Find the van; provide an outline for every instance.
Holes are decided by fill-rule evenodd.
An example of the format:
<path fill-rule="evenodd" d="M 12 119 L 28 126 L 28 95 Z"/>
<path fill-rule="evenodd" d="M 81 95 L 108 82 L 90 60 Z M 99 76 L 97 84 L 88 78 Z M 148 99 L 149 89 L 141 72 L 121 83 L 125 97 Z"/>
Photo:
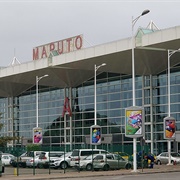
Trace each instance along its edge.
<path fill-rule="evenodd" d="M 109 154 L 109 152 L 105 150 L 101 149 L 74 149 L 71 156 L 70 166 L 73 167 L 83 159 L 90 155 L 97 154 Z"/>
<path fill-rule="evenodd" d="M 47 165 L 50 160 L 55 159 L 59 159 L 63 154 L 64 156 L 64 152 L 62 151 L 51 151 L 47 152 L 41 152 L 41 155 L 40 153 L 37 165 L 40 169 L 41 168 Z"/>

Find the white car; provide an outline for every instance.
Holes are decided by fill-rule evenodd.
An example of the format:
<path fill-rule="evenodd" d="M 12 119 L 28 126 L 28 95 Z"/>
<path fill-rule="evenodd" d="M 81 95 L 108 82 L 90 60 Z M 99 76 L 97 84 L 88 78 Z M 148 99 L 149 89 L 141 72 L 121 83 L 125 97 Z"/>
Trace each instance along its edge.
<path fill-rule="evenodd" d="M 99 154 L 109 154 L 109 152 L 105 150 L 101 149 L 93 149 L 95 150 L 89 149 L 74 149 L 71 156 L 70 166 L 73 167 L 77 164 L 75 163 L 77 163 L 82 160 L 88 156 L 94 154 L 92 155 Z"/>
<path fill-rule="evenodd" d="M 69 153 L 66 153 L 59 158 L 55 159 L 51 159 L 50 162 L 50 167 L 55 169 L 62 168 L 60 169 L 65 169 L 70 166 L 70 164 L 71 156 L 72 152 L 67 152 Z"/>
<path fill-rule="evenodd" d="M 55 159 L 59 159 L 64 153 L 63 151 L 52 151 L 48 152 L 41 152 L 40 156 L 39 154 L 39 158 L 38 162 L 37 167 L 42 168 L 47 168 L 49 167 L 49 163 L 50 161 Z"/>
<path fill-rule="evenodd" d="M 7 153 L 2 153 L 2 158 L 1 158 L 2 160 L 2 164 L 6 165 L 10 165 L 10 161 L 13 159 L 15 159 L 15 156 L 11 154 Z"/>

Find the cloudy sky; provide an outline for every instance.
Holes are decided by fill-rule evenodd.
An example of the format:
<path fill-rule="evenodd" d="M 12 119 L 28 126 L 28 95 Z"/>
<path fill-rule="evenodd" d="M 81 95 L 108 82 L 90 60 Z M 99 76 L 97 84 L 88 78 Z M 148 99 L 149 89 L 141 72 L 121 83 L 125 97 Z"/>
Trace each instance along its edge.
<path fill-rule="evenodd" d="M 141 14 L 144 9 L 149 9 L 150 13 L 140 18 L 134 27 L 134 31 L 136 31 L 138 27 L 146 27 L 151 20 L 157 25 L 159 29 L 164 29 L 180 25 L 180 0 L 112 0 L 0 0 L 0 66 L 6 66 L 10 65 L 14 57 L 14 56 L 22 63 L 29 61 L 32 61 L 32 52 L 33 48 L 47 43 L 64 39 L 78 35 L 83 33 L 84 39 L 84 47 L 92 46 L 109 42 L 126 38 L 131 37 L 132 16 L 135 18 Z"/>

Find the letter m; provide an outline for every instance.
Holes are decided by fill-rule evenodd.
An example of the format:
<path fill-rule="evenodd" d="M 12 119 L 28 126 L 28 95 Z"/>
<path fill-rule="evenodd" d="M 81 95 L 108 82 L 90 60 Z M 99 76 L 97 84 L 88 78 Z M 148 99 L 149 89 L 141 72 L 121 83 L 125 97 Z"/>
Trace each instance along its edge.
<path fill-rule="evenodd" d="M 38 48 L 39 47 L 33 49 L 33 60 L 35 60 L 39 59 L 39 52 Z"/>

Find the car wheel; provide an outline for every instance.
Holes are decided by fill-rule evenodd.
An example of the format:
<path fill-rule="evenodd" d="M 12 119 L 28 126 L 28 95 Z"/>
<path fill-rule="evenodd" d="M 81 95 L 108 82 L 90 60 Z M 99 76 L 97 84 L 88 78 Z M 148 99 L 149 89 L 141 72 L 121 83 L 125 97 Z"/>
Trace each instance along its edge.
<path fill-rule="evenodd" d="M 87 164 L 86 166 L 86 170 L 89 171 L 93 170 L 92 169 L 92 164 Z"/>
<path fill-rule="evenodd" d="M 126 164 L 125 169 L 131 169 L 131 164 L 127 163 L 129 164 Z"/>
<path fill-rule="evenodd" d="M 38 168 L 43 168 L 43 164 L 38 164 Z"/>
<path fill-rule="evenodd" d="M 60 165 L 61 169 L 67 169 L 68 165 L 67 162 L 64 161 L 63 163 L 62 161 Z"/>
<path fill-rule="evenodd" d="M 161 161 L 159 159 L 157 162 L 157 165 L 161 165 Z"/>
<path fill-rule="evenodd" d="M 22 167 L 25 168 L 26 168 L 26 163 L 22 163 Z"/>
<path fill-rule="evenodd" d="M 171 164 L 175 165 L 174 164 L 174 161 L 172 159 Z"/>
<path fill-rule="evenodd" d="M 108 171 L 110 168 L 108 164 L 107 164 L 105 165 L 104 165 L 103 169 L 104 171 Z"/>

